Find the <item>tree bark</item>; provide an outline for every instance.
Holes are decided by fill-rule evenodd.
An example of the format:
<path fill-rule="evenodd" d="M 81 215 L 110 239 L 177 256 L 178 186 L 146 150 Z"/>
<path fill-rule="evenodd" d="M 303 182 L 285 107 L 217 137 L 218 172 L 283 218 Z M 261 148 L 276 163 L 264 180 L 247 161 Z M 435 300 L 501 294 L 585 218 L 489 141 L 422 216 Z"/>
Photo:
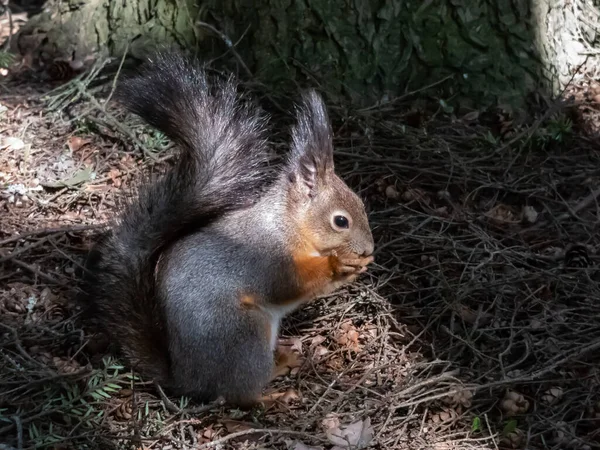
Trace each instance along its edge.
<path fill-rule="evenodd" d="M 559 94 L 570 81 L 583 73 L 597 73 L 600 66 L 600 0 L 578 0 L 566 1 L 532 0 L 532 10 L 537 20 L 535 29 L 536 33 L 535 38 L 538 52 L 544 62 L 544 75 L 550 82 L 550 89 L 554 95 Z"/>
<path fill-rule="evenodd" d="M 59 54 L 107 50 L 111 55 L 120 56 L 127 46 L 134 56 L 158 44 L 174 44 L 191 49 L 205 58 L 216 57 L 236 42 L 236 62 L 255 79 L 281 91 L 295 90 L 298 85 L 317 84 L 335 100 L 350 100 L 355 106 L 365 106 L 426 88 L 429 94 L 449 105 L 458 104 L 479 107 L 500 103 L 521 106 L 526 94 L 540 88 L 550 93 L 557 93 L 581 61 L 581 54 L 587 45 L 599 52 L 593 24 L 585 25 L 579 12 L 584 4 L 597 13 L 591 0 L 376 0 L 208 0 L 198 3 L 194 0 L 69 0 L 51 4 L 25 28 L 22 38 L 36 39 L 42 58 L 54 58 Z M 577 33 L 585 35 L 587 44 L 578 43 Z"/>

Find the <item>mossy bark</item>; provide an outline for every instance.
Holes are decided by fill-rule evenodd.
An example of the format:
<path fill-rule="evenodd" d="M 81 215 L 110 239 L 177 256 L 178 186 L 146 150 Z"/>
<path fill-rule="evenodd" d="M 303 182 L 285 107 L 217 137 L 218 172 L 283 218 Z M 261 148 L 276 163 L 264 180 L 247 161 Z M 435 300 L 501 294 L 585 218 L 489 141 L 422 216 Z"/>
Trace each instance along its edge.
<path fill-rule="evenodd" d="M 70 0 L 52 5 L 29 26 L 43 30 L 48 38 L 42 46 L 46 52 L 71 50 L 82 52 L 105 49 L 118 56 L 129 42 L 133 55 L 158 43 L 176 44 L 191 48 L 208 57 L 227 51 L 227 42 L 197 22 L 211 23 L 233 42 L 241 38 L 236 50 L 258 80 L 276 89 L 288 90 L 307 83 L 317 83 L 332 96 L 362 106 L 401 95 L 406 92 L 434 85 L 428 92 L 450 104 L 457 103 L 484 106 L 496 103 L 521 104 L 525 94 L 539 87 L 557 90 L 565 80 L 548 79 L 574 65 L 572 55 L 564 55 L 573 48 L 556 42 L 557 21 L 548 18 L 561 16 L 564 23 L 575 19 L 566 17 L 564 10 L 568 0 L 329 0 L 206 0 L 202 2 L 190 0 Z M 555 70 L 555 61 L 560 61 L 561 69 Z M 572 62 L 564 65 L 565 58 Z"/>
<path fill-rule="evenodd" d="M 43 12 L 33 17 L 22 31 L 18 41 L 25 51 L 30 50 L 34 47 L 36 52 L 44 61 L 53 59 L 83 56 L 93 53 L 106 53 L 119 57 L 129 44 L 129 52 L 135 55 L 157 44 L 174 44 L 186 47 L 193 46 L 198 40 L 194 20 L 200 9 L 193 0 L 71 0 L 63 1 L 57 0 L 48 4 Z"/>
<path fill-rule="evenodd" d="M 394 0 L 338 0 L 326 2 L 319 0 L 260 0 L 251 4 L 242 0 L 226 0 L 221 24 L 229 35 L 238 36 L 248 24 L 252 24 L 253 36 L 245 41 L 244 53 L 251 55 L 257 75 L 262 79 L 285 84 L 287 80 L 307 75 L 325 82 L 330 91 L 348 96 L 356 102 L 369 102 L 389 98 L 436 83 L 450 76 L 451 80 L 439 87 L 438 94 L 448 100 L 460 100 L 483 104 L 494 102 L 518 102 L 522 95 L 538 83 L 539 64 L 534 43 L 534 22 L 529 7 L 529 0 L 416 1 Z M 217 0 L 210 7 L 216 8 Z"/>

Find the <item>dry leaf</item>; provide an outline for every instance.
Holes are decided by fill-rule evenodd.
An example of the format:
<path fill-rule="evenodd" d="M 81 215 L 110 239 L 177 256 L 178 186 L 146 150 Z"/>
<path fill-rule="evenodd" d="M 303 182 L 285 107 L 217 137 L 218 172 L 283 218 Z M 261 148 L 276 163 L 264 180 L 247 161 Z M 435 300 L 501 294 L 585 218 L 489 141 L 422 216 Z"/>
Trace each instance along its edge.
<path fill-rule="evenodd" d="M 327 438 L 334 446 L 332 450 L 348 449 L 350 448 L 359 450 L 358 449 L 366 448 L 374 437 L 374 430 L 370 423 L 370 419 L 366 418 L 364 421 L 360 420 L 347 426 L 336 427 L 326 431 Z"/>
<path fill-rule="evenodd" d="M 338 417 L 335 413 L 330 413 L 326 415 L 326 417 L 321 421 L 321 425 L 324 431 L 327 432 L 332 429 L 336 429 L 340 426 L 340 422 Z"/>
<path fill-rule="evenodd" d="M 471 122 L 477 120 L 479 116 L 479 112 L 477 111 L 473 111 L 464 115 L 463 118 L 464 121 Z"/>
<path fill-rule="evenodd" d="M 524 206 L 522 210 L 522 216 L 524 221 L 531 224 L 535 223 L 537 221 L 538 215 L 537 211 L 531 206 Z"/>
<path fill-rule="evenodd" d="M 447 423 L 457 418 L 458 414 L 457 413 L 454 409 L 446 409 L 438 413 L 432 414 L 431 419 L 431 420 L 434 424 Z"/>
<path fill-rule="evenodd" d="M 23 149 L 25 146 L 24 142 L 20 139 L 15 137 L 8 137 L 3 139 L 0 148 L 10 150 L 17 151 Z"/>
<path fill-rule="evenodd" d="M 226 429 L 229 434 L 234 432 L 250 430 L 256 428 L 252 423 L 248 422 L 239 421 L 231 419 L 225 419 L 220 422 Z"/>
<path fill-rule="evenodd" d="M 473 394 L 469 389 L 460 388 L 458 385 L 459 390 L 453 394 L 443 399 L 443 402 L 455 408 L 462 406 L 466 408 L 471 407 Z"/>
<path fill-rule="evenodd" d="M 543 394 L 541 398 L 543 402 L 549 405 L 553 404 L 554 403 L 562 397 L 563 393 L 562 389 L 559 387 L 554 387 L 549 389 Z"/>
<path fill-rule="evenodd" d="M 292 389 L 289 389 L 283 392 L 272 392 L 265 395 L 260 399 L 266 410 L 267 409 L 271 409 L 275 407 L 275 410 L 285 410 L 289 409 L 289 405 L 295 402 L 298 402 L 301 398 L 300 394 L 296 390 Z"/>
<path fill-rule="evenodd" d="M 315 357 L 320 358 L 329 353 L 329 350 L 325 347 L 321 345 L 320 345 L 315 348 L 313 353 Z"/>
<path fill-rule="evenodd" d="M 198 434 L 198 440 L 200 444 L 206 443 L 211 441 L 215 438 L 216 432 L 213 427 L 213 423 L 199 433 Z"/>
<path fill-rule="evenodd" d="M 279 400 L 284 404 L 288 405 L 293 402 L 298 401 L 302 398 L 301 397 L 300 395 L 296 390 L 292 389 L 288 389 L 280 398 Z"/>
<path fill-rule="evenodd" d="M 76 136 L 71 136 L 68 141 L 67 144 L 71 152 L 76 152 L 82 148 L 84 146 L 92 142 L 88 139 L 84 139 L 80 137 Z"/>
<path fill-rule="evenodd" d="M 276 351 L 275 361 L 276 367 L 274 373 L 273 378 L 289 374 L 294 369 L 301 367 L 303 363 L 303 360 L 300 355 L 296 352 L 292 350 L 292 346 L 278 345 Z"/>
<path fill-rule="evenodd" d="M 293 343 L 290 348 L 291 348 L 291 350 L 295 351 L 299 354 L 302 354 L 303 352 L 302 342 L 300 338 L 295 338 L 291 340 L 293 340 Z"/>
<path fill-rule="evenodd" d="M 315 347 L 323 343 L 326 339 L 324 336 L 318 335 L 314 337 L 313 337 L 310 342 L 310 347 Z"/>
<path fill-rule="evenodd" d="M 505 224 L 518 223 L 520 220 L 519 215 L 512 208 L 507 205 L 502 204 L 498 204 L 485 214 L 488 217 L 496 222 Z"/>
<path fill-rule="evenodd" d="M 346 321 L 340 325 L 340 329 L 336 332 L 335 340 L 339 345 L 345 347 L 350 350 L 358 353 L 361 349 L 361 345 L 359 343 L 359 334 L 356 328 L 351 321 Z"/>
<path fill-rule="evenodd" d="M 523 414 L 529 409 L 529 402 L 525 399 L 523 395 L 517 392 L 513 391 L 508 391 L 505 396 L 501 403 L 501 409 L 505 412 L 508 417 L 516 415 Z"/>
<path fill-rule="evenodd" d="M 75 174 L 70 178 L 65 180 L 61 180 L 56 182 L 48 182 L 42 183 L 43 186 L 53 188 L 72 187 L 89 181 L 95 177 L 92 167 L 86 167 Z"/>
<path fill-rule="evenodd" d="M 303 348 L 301 339 L 297 337 L 293 337 L 295 338 L 283 339 L 283 338 L 278 340 L 278 347 L 289 347 L 290 350 L 298 353 L 301 354 L 303 353 L 302 348 Z"/>
<path fill-rule="evenodd" d="M 85 190 L 89 192 L 103 192 L 110 191 L 111 189 L 110 185 L 104 184 L 88 184 L 85 186 Z"/>
<path fill-rule="evenodd" d="M 288 375 L 291 371 L 290 367 L 285 364 L 276 364 L 272 377 L 273 380 L 282 376 Z"/>

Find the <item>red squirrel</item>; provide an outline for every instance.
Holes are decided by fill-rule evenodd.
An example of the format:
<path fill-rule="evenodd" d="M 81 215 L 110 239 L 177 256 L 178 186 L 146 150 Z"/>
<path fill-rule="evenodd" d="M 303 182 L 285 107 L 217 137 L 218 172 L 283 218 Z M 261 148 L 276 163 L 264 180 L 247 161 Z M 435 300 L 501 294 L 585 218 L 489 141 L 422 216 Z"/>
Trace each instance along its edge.
<path fill-rule="evenodd" d="M 220 397 L 230 404 L 249 406 L 257 403 L 274 370 L 274 352 L 281 319 L 304 303 L 353 281 L 373 260 L 374 242 L 362 200 L 334 172 L 332 133 L 324 101 L 314 90 L 304 94 L 297 110 L 297 121 L 291 132 L 291 148 L 286 162 L 279 167 L 276 178 L 265 187 L 268 142 L 266 117 L 239 93 L 234 80 L 214 81 L 194 62 L 174 53 L 154 56 L 136 76 L 125 81 L 117 90 L 120 103 L 177 143 L 180 150 L 178 161 L 158 182 L 146 184 L 90 253 L 87 264 L 86 297 L 95 318 L 119 346 L 128 363 L 177 395 L 187 395 L 206 402 Z"/>

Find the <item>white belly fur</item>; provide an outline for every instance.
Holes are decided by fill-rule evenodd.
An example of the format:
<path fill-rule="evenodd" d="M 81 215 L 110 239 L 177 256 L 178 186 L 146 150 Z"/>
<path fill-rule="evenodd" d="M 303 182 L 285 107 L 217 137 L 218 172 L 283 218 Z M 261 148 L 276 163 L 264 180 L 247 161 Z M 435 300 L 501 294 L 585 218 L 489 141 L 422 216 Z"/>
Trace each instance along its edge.
<path fill-rule="evenodd" d="M 275 350 L 279 331 L 280 323 L 283 318 L 288 314 L 295 310 L 303 303 L 305 299 L 301 299 L 296 302 L 281 306 L 272 305 L 263 309 L 270 315 L 271 319 L 271 340 L 270 344 L 272 350 Z"/>

